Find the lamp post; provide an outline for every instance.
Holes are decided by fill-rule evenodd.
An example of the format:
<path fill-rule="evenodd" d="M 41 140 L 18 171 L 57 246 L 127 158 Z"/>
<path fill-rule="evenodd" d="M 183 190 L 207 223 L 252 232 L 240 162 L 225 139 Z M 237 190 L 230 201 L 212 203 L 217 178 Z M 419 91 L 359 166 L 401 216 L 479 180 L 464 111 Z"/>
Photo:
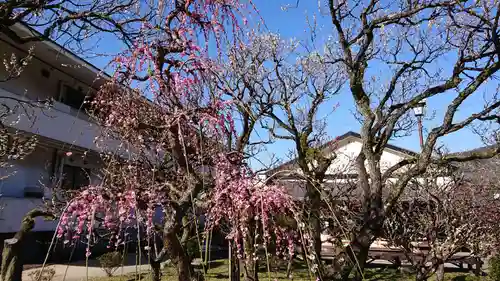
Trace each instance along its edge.
<path fill-rule="evenodd" d="M 426 99 L 422 99 L 413 109 L 415 116 L 417 117 L 418 129 L 420 143 L 420 147 L 422 150 L 424 145 L 423 134 L 423 130 L 422 119 L 425 113 L 426 101 Z"/>

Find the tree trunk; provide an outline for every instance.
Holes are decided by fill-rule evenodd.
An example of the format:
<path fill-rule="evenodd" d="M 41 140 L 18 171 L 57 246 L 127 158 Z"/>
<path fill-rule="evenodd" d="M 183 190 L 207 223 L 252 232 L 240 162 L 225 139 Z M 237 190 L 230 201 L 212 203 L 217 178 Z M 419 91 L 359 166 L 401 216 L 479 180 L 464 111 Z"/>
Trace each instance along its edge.
<path fill-rule="evenodd" d="M 154 281 L 161 281 L 161 263 L 158 261 L 152 260 L 150 259 L 151 272 L 152 278 L 151 280 Z"/>
<path fill-rule="evenodd" d="M 190 259 L 186 252 L 183 248 L 175 232 L 171 231 L 164 235 L 164 248 L 165 246 L 173 264 L 176 268 L 177 272 L 179 281 L 192 281 L 194 276 L 194 271 L 192 265 L 191 267 Z"/>
<path fill-rule="evenodd" d="M 321 200 L 321 196 L 317 189 L 318 187 L 312 183 L 308 183 L 307 186 L 307 195 L 306 195 L 309 200 L 308 208 L 306 209 L 309 225 L 311 229 L 312 239 L 314 249 L 317 259 L 319 264 L 321 260 L 321 249 L 322 247 L 321 236 L 322 228 L 321 230 L 320 212 Z"/>
<path fill-rule="evenodd" d="M 365 278 L 363 278 L 364 274 L 364 270 L 366 266 L 366 261 L 367 263 L 369 253 L 369 249 L 371 245 L 371 242 L 368 242 L 368 244 L 361 245 L 359 251 L 357 255 L 357 259 L 355 262 L 355 272 L 356 270 L 355 280 L 361 281 Z"/>
<path fill-rule="evenodd" d="M 321 223 L 319 217 L 320 212 L 316 209 L 318 208 L 314 208 L 311 210 L 309 222 L 311 227 L 312 233 L 312 237 L 314 245 L 314 250 L 317 258 L 317 262 L 320 263 L 321 261 L 321 251 L 322 247 L 321 236 Z"/>
<path fill-rule="evenodd" d="M 357 280 L 361 280 L 363 275 L 367 260 L 368 260 L 369 249 L 371 245 L 373 238 L 369 231 L 365 227 L 361 232 L 356 235 L 353 240 L 350 244 L 351 246 L 346 248 L 348 258 L 348 262 L 347 262 L 342 270 L 341 276 L 342 280 L 347 280 L 353 269 L 356 273 L 355 278 Z"/>
<path fill-rule="evenodd" d="M 230 276 L 230 281 L 240 281 L 240 271 L 239 260 L 237 256 L 237 250 L 233 243 L 229 241 L 229 252 L 230 266 L 229 270 Z"/>
<path fill-rule="evenodd" d="M 254 254 L 259 250 L 255 248 L 255 239 L 253 235 L 249 235 L 244 239 L 244 251 L 245 257 L 244 272 L 246 281 L 258 281 L 258 262 L 255 258 Z M 255 229 L 255 222 L 251 221 L 249 224 L 249 234 L 253 234 Z"/>
<path fill-rule="evenodd" d="M 483 263 L 481 259 L 481 258 L 476 257 L 475 259 L 475 263 L 474 272 L 475 276 L 481 276 L 482 267 Z"/>
<path fill-rule="evenodd" d="M 439 261 L 439 263 L 437 265 L 436 276 L 436 280 L 439 281 L 444 281 L 444 265 L 443 261 Z"/>
<path fill-rule="evenodd" d="M 21 280 L 22 276 L 22 270 L 23 266 L 21 252 L 22 244 L 22 240 L 14 238 L 4 240 L 4 247 L 2 255 L 1 281 L 10 281 Z"/>
<path fill-rule="evenodd" d="M 428 278 L 424 268 L 422 267 L 418 267 L 420 268 L 417 268 L 416 275 L 416 279 L 414 280 L 419 281 L 426 281 Z"/>
<path fill-rule="evenodd" d="M 318 278 L 323 275 L 324 269 L 322 265 L 321 252 L 322 247 L 321 236 L 322 231 L 320 218 L 321 196 L 318 190 L 318 185 L 312 182 L 308 182 L 306 186 L 307 193 L 306 197 L 308 201 L 304 211 L 310 228 L 310 233 L 312 241 L 315 258 L 312 262 L 313 264 L 317 265 L 317 269 L 315 273 Z M 306 257 L 312 254 L 308 248 L 308 251 L 305 251 Z"/>
<path fill-rule="evenodd" d="M 343 280 L 347 279 L 354 268 L 356 274 L 356 279 L 361 280 L 367 262 L 371 244 L 379 237 L 382 232 L 384 220 L 386 216 L 382 202 L 381 195 L 378 193 L 369 193 L 365 190 L 363 202 L 363 219 L 361 223 L 361 228 L 357 231 L 352 233 L 350 245 L 346 249 L 348 257 L 348 261 L 342 270 L 342 276 Z M 363 188 L 367 188 L 365 185 Z"/>
<path fill-rule="evenodd" d="M 293 279 L 292 271 L 293 269 L 293 257 L 292 255 L 289 259 L 287 266 L 286 275 L 287 278 L 289 279 Z"/>
<path fill-rule="evenodd" d="M 0 275 L 1 281 L 17 281 L 22 280 L 23 261 L 22 252 L 22 245 L 27 234 L 32 230 L 35 225 L 35 218 L 42 216 L 54 219 L 53 215 L 51 213 L 35 209 L 27 213 L 22 220 L 20 230 L 15 234 L 14 238 L 4 240 L 4 248 L 2 252 L 2 261 Z"/>

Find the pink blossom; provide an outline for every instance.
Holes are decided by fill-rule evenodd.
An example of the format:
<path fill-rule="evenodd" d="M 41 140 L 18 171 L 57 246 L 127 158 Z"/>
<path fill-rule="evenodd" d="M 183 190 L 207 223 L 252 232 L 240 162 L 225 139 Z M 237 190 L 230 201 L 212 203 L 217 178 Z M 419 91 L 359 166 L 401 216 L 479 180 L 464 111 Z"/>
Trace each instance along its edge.
<path fill-rule="evenodd" d="M 258 215 L 267 239 L 275 228 L 271 218 L 281 212 L 291 213 L 295 210 L 291 200 L 280 187 L 263 188 L 255 186 L 252 173 L 240 160 L 233 162 L 212 142 L 200 148 L 207 138 L 223 139 L 228 131 L 234 135 L 235 127 L 230 111 L 231 101 L 223 101 L 220 95 L 209 96 L 205 94 L 206 80 L 218 69 L 216 60 L 208 57 L 208 41 L 214 34 L 217 41 L 221 40 L 227 26 L 239 26 L 235 15 L 243 6 L 240 1 L 232 0 L 202 1 L 197 0 L 187 2 L 189 13 L 180 13 L 167 29 L 179 35 L 175 38 L 170 34 L 163 34 L 149 22 L 143 22 L 139 33 L 148 35 L 139 38 L 133 43 L 133 47 L 117 55 L 111 65 L 114 70 L 113 80 L 101 87 L 92 104 L 98 111 L 96 118 L 105 130 L 104 137 L 120 140 L 129 152 L 134 151 L 142 161 L 174 148 L 192 149 L 189 153 L 182 151 L 183 156 L 194 166 L 215 162 L 215 187 L 212 196 L 214 204 L 210 217 L 212 228 L 222 219 L 228 219 L 235 224 L 229 236 L 237 240 L 249 235 L 245 220 Z M 57 234 L 58 238 L 88 239 L 86 256 L 90 255 L 91 244 L 97 217 L 104 227 L 113 234 L 112 240 L 115 246 L 123 242 L 123 229 L 141 224 L 149 236 L 153 231 L 153 218 L 158 207 L 171 212 L 173 197 L 170 186 L 176 184 L 189 186 L 190 170 L 180 168 L 173 171 L 161 171 L 166 174 L 162 179 L 158 175 L 159 167 L 134 159 L 117 159 L 105 154 L 106 168 L 103 172 L 108 176 L 102 185 L 88 186 L 74 193 L 66 211 L 62 214 Z M 156 64 L 159 47 L 175 50 L 164 55 L 165 65 Z M 173 1 L 168 1 L 166 9 L 175 10 Z M 207 135 L 200 137 L 200 129 Z M 138 81 L 137 76 L 145 77 L 142 81 Z M 205 37 L 200 44 L 200 34 Z"/>

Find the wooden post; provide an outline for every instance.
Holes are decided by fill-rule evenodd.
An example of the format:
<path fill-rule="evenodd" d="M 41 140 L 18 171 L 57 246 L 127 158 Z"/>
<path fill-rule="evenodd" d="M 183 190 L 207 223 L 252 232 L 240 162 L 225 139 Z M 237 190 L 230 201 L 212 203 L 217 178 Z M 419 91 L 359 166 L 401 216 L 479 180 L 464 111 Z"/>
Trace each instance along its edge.
<path fill-rule="evenodd" d="M 4 247 L 2 252 L 2 256 L 1 281 L 7 281 L 22 280 L 22 262 L 20 262 L 22 249 L 21 248 L 22 245 L 20 240 L 16 238 L 12 238 L 4 240 Z"/>
<path fill-rule="evenodd" d="M 51 213 L 35 209 L 27 213 L 22 220 L 20 229 L 13 238 L 4 240 L 4 248 L 2 252 L 2 262 L 0 272 L 0 281 L 17 281 L 22 280 L 22 271 L 23 267 L 22 256 L 22 248 L 23 242 L 26 236 L 33 228 L 35 224 L 35 218 L 42 216 L 47 218 L 54 219 L 54 217 Z"/>

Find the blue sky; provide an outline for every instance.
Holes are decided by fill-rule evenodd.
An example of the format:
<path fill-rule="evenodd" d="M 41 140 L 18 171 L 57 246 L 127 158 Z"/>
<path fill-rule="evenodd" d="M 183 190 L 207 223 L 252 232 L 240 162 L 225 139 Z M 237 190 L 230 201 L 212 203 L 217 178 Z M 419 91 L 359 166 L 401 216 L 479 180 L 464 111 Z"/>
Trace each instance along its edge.
<path fill-rule="evenodd" d="M 273 32 L 280 33 L 283 38 L 307 39 L 310 35 L 306 21 L 306 16 L 312 20 L 315 14 L 318 26 L 318 40 L 322 41 L 330 34 L 331 30 L 330 18 L 326 15 L 322 15 L 318 7 L 318 1 L 302 0 L 297 8 L 290 8 L 285 11 L 281 10 L 284 5 L 295 5 L 296 0 L 254 0 L 255 5 L 258 9 L 267 29 Z M 328 116 L 328 126 L 327 133 L 332 139 L 349 131 L 359 131 L 359 123 L 353 118 L 354 104 L 348 91 L 343 92 L 323 106 L 318 116 Z M 459 132 L 442 139 L 442 144 L 446 145 L 451 151 L 461 151 L 477 147 L 482 145 L 479 138 L 467 128 Z M 445 95 L 428 100 L 428 112 L 435 112 L 437 117 L 433 120 L 426 120 L 423 128 L 430 128 L 439 122 L 448 103 L 453 97 L 452 95 Z M 286 155 L 292 146 L 291 141 L 280 141 L 267 147 L 267 151 L 261 153 L 260 157 L 266 164 L 271 154 L 286 160 Z M 480 92 L 477 97 L 465 103 L 457 113 L 458 117 L 465 116 L 479 109 L 482 104 L 482 95 Z M 112 53 L 121 48 L 120 44 L 112 39 L 104 38 L 93 43 L 101 53 Z M 392 143 L 414 151 L 419 151 L 418 136 L 415 129 L 413 136 L 395 139 Z M 101 57 L 88 60 L 100 67 L 104 67 L 109 59 Z M 259 130 L 258 135 L 263 138 L 267 136 L 266 132 Z M 254 16 L 253 18 L 248 18 L 251 24 L 260 20 Z M 493 86 L 486 86 L 483 91 L 494 90 Z M 340 106 L 331 114 L 332 109 L 337 102 Z M 260 166 L 257 162 L 253 161 L 252 166 L 256 169 Z M 446 66 L 447 62 L 443 61 L 444 69 L 450 71 Z"/>
<path fill-rule="evenodd" d="M 287 4 L 295 6 L 295 0 L 256 0 L 255 2 L 261 15 L 270 31 L 279 33 L 285 38 L 293 37 L 307 40 L 309 35 L 306 16 L 311 20 L 315 14 L 319 31 L 317 35 L 319 41 L 326 39 L 331 33 L 331 22 L 323 6 L 321 11 L 318 7 L 318 1 L 302 0 L 297 8 L 290 8 L 284 11 L 280 8 Z M 344 91 L 327 104 L 323 105 L 320 116 L 330 113 L 334 104 L 339 103 L 339 107 L 328 117 L 328 123 L 327 134 L 333 138 L 343 134 L 348 131 L 359 131 L 359 124 L 353 116 L 354 102 L 348 91 Z M 481 141 L 471 130 L 467 128 L 441 139 L 441 144 L 445 145 L 450 151 L 462 151 L 484 145 Z M 427 107 L 428 113 L 435 113 L 434 120 L 424 120 L 424 129 L 430 129 L 441 121 L 444 111 L 454 96 L 450 95 L 442 95 L 428 100 Z M 471 99 L 463 104 L 457 114 L 458 118 L 467 117 L 470 113 L 481 109 L 482 104 L 482 92 L 488 90 L 495 90 L 492 84 L 478 92 L 477 97 Z M 392 143 L 414 151 L 419 151 L 418 134 L 415 127 L 414 133 L 409 137 L 394 139 Z M 283 156 L 292 147 L 291 143 L 284 141 L 269 146 L 268 150 L 272 153 Z M 447 72 L 451 67 L 444 67 Z M 453 64 L 452 59 L 449 64 Z M 441 62 L 446 65 L 446 61 Z"/>

